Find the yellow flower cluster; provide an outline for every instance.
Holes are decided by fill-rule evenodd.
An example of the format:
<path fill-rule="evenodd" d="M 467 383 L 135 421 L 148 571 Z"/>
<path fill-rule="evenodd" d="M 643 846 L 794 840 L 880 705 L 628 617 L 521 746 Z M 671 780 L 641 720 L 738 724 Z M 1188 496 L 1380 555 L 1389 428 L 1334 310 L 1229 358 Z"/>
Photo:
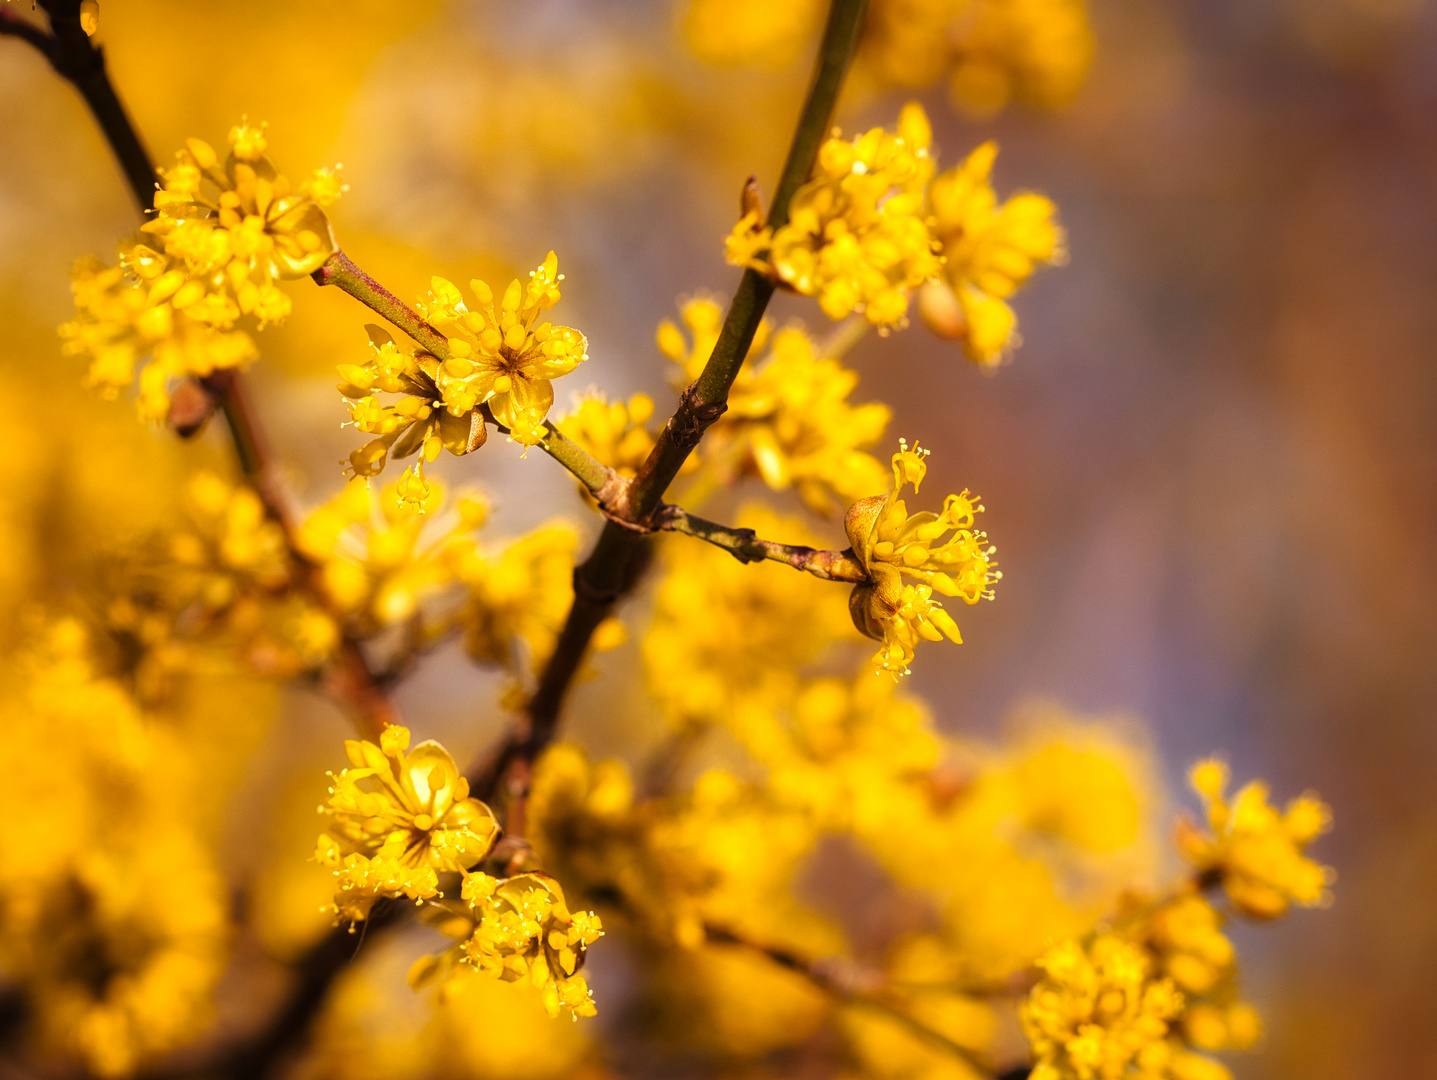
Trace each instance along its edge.
<path fill-rule="evenodd" d="M 626 402 L 609 402 L 601 393 L 595 392 L 585 396 L 570 413 L 556 423 L 559 431 L 600 462 L 614 469 L 621 477 L 633 478 L 653 447 L 656 440 L 645 426 L 654 413 L 654 400 L 644 393 L 635 394 Z M 592 503 L 592 494 L 580 483 L 581 494 Z"/>
<path fill-rule="evenodd" d="M 440 594 L 456 581 L 456 563 L 474 547 L 473 533 L 485 523 L 489 507 L 478 495 L 464 494 L 457 499 L 457 515 L 438 536 L 425 541 L 425 523 L 443 507 L 443 494 L 438 485 L 428 485 L 421 502 L 408 497 L 404 478 L 374 493 L 365 479 L 355 478 L 334 498 L 314 511 L 296 531 L 297 547 L 319 567 L 319 582 L 332 610 L 362 634 L 404 623 L 419 615 L 426 600 Z"/>
<path fill-rule="evenodd" d="M 551 523 L 532 531 L 491 558 L 470 544 L 455 560 L 455 576 L 468 590 L 469 600 L 461 615 L 468 653 L 476 659 L 493 662 L 518 675 L 526 665 L 537 672 L 548 659 L 572 601 L 574 554 L 577 537 L 571 526 Z"/>
<path fill-rule="evenodd" d="M 501 880 L 479 872 L 465 876 L 461 893 L 476 921 L 473 933 L 461 944 L 464 959 L 483 975 L 506 981 L 527 980 L 540 991 L 545 1009 L 552 1018 L 567 1010 L 573 1019 L 597 1014 L 585 977 L 580 972 L 587 949 L 603 934 L 601 921 L 592 911 L 569 912 L 562 889 L 556 879 L 541 873 L 527 873 Z"/>
<path fill-rule="evenodd" d="M 690 506 L 700 501 L 708 485 L 730 485 L 743 476 L 758 476 L 773 490 L 795 489 L 806 504 L 817 513 L 828 514 L 839 504 L 849 503 L 883 484 L 886 471 L 876 458 L 860 449 L 880 439 L 892 412 L 879 402 L 854 406 L 847 401 L 859 377 L 836 360 L 818 356 L 818 346 L 800 329 L 788 328 L 771 337 L 766 323 L 750 355 L 769 345 L 768 355 L 756 363 L 743 365 L 730 391 L 727 410 L 707 432 L 702 451 L 703 473 L 684 498 Z M 685 302 L 681 314 L 692 338 L 692 346 L 673 322 L 661 323 L 657 336 L 659 349 L 682 369 L 686 381 L 696 377 L 716 341 L 723 314 L 717 304 L 704 297 Z"/>
<path fill-rule="evenodd" d="M 1017 344 L 1016 317 L 1006 301 L 1040 265 L 1061 263 L 1066 257 L 1063 229 L 1055 222 L 1056 206 L 1043 196 L 1022 191 L 1000 204 L 990 181 L 997 145 L 985 142 L 957 167 L 934 178 L 928 123 L 920 106 L 912 102 L 901 112 L 897 136 L 875 129 L 852 143 L 830 138 L 820 153 L 816 176 L 793 197 L 790 222 L 775 232 L 762 226 L 758 209 L 745 215 L 727 241 L 728 261 L 762 270 L 797 292 L 815 296 L 829 317 L 840 318 L 859 308 L 880 328 L 904 325 L 910 293 L 919 289 L 919 310 L 925 324 L 938 335 L 961 341 L 970 360 L 995 365 Z"/>
<path fill-rule="evenodd" d="M 999 206 L 990 178 L 998 147 L 991 141 L 975 149 L 961 165 L 935 178 L 928 191 L 928 211 L 945 259 L 943 278 L 925 284 L 920 294 L 919 311 L 926 325 L 938 335 L 961 341 L 968 359 L 987 365 L 997 364 L 1018 342 L 1015 315 L 1005 300 L 1032 275 L 1036 265 L 1059 263 L 1065 258 L 1063 229 L 1055 222 L 1056 206 L 1046 197 L 1026 192 L 1015 194 Z"/>
<path fill-rule="evenodd" d="M 178 592 L 183 624 L 199 629 L 211 627 L 234 636 L 247 663 L 261 673 L 283 674 L 316 666 L 332 653 L 340 638 L 333 617 L 296 587 L 303 574 L 290 557 L 282 528 L 268 517 L 257 494 L 247 486 L 231 485 L 213 473 L 203 472 L 193 477 L 186 488 L 186 504 L 195 529 L 175 534 L 170 542 L 170 565 L 166 576 Z"/>
<path fill-rule="evenodd" d="M 1030 1075 L 1036 1080 L 1120 1080 L 1125 1077 L 1161 1078 L 1168 1076 L 1172 1049 L 1167 1039 L 1170 1023 L 1182 1008 L 1182 996 L 1170 979 L 1155 976 L 1149 959 L 1142 949 L 1114 935 L 1102 934 L 1085 946 L 1071 940 L 1055 947 L 1037 961 L 1042 977 L 1022 1006 L 1021 1019 L 1037 1060 Z"/>
<path fill-rule="evenodd" d="M 950 97 L 957 107 L 983 117 L 997 112 L 1011 100 L 1053 109 L 1066 103 L 1082 84 L 1091 61 L 1093 40 L 1084 0 L 873 0 L 858 60 L 866 75 L 879 83 L 909 87 L 929 86 L 947 74 Z"/>
<path fill-rule="evenodd" d="M 809 817 L 765 798 L 762 789 L 722 769 L 706 769 L 686 794 L 636 801 L 632 784 L 622 763 L 611 761 L 591 764 L 578 748 L 563 743 L 550 748 L 536 764 L 529 806 L 531 840 L 540 859 L 575 890 L 621 896 L 628 922 L 645 935 L 669 947 L 695 948 L 705 941 L 705 922 L 781 936 L 802 930 L 806 916 L 786 892 L 798 859 L 812 848 L 818 836 Z"/>
<path fill-rule="evenodd" d="M 377 898 L 405 896 L 420 901 L 440 895 L 438 873 L 466 871 L 485 857 L 497 838 L 498 826 L 488 806 L 469 796 L 469 787 L 448 751 L 430 739 L 409 750 L 410 731 L 395 725 L 382 732 L 380 744 L 350 739 L 344 744 L 351 767 L 334 776 L 325 810 L 334 820 L 328 832 L 319 837 L 315 858 L 335 873 L 336 887 L 333 910 L 338 920 L 353 922 L 366 920 Z"/>
<path fill-rule="evenodd" d="M 849 605 L 856 628 L 883 644 L 874 663 L 895 675 L 907 674 L 917 639 L 962 641 L 957 626 L 931 595 L 935 592 L 973 604 L 992 595 L 991 587 L 1001 576 L 992 563 L 993 547 L 985 546 L 986 534 L 973 528 L 975 515 L 983 509 L 968 492 L 947 496 L 941 514 L 925 511 L 910 515 L 899 494 L 905 484 L 913 483 L 915 494 L 926 473 L 925 451 L 900 439 L 900 450 L 892 458 L 894 486 L 888 497 L 871 497 L 852 504 L 844 522 L 856 558 L 869 576 L 869 582 L 854 586 Z"/>
<path fill-rule="evenodd" d="M 1260 1022 L 1255 1008 L 1240 999 L 1236 983 L 1236 957 L 1233 945 L 1222 931 L 1222 917 L 1203 895 L 1185 894 L 1159 907 L 1145 923 L 1146 944 L 1162 970 L 1183 993 L 1186 1002 L 1174 1024 L 1185 1042 L 1203 1051 L 1241 1050 L 1249 1048 L 1260 1035 Z M 1211 1070 L 1223 1069 L 1214 1062 L 1205 1062 Z"/>
<path fill-rule="evenodd" d="M 1199 871 L 1220 882 L 1234 907 L 1252 918 L 1269 919 L 1283 915 L 1293 903 L 1314 907 L 1331 901 L 1328 887 L 1335 878 L 1334 872 L 1304 855 L 1306 846 L 1331 827 L 1331 810 L 1314 794 L 1308 793 L 1290 801 L 1284 813 L 1269 805 L 1267 784 L 1257 780 L 1246 784 L 1230 802 L 1224 795 L 1229 771 L 1220 761 L 1209 759 L 1192 768 L 1191 783 L 1207 804 L 1208 833 L 1186 820 L 1180 823 L 1177 845 Z"/>
<path fill-rule="evenodd" d="M 124 1077 L 198 1035 L 210 1019 L 210 994 L 228 959 L 227 888 L 199 829 L 217 792 L 226 789 L 202 757 L 218 733 L 201 727 L 197 738 L 183 739 L 167 717 L 143 714 L 121 684 L 97 671 L 91 638 L 79 623 L 66 618 L 40 629 L 26 655 L 6 663 L 8 692 L 0 710 L 0 724 L 15 747 L 0 794 L 0 813 L 12 825 L 0 834 L 0 963 L 10 981 L 23 989 L 42 1048 L 80 1058 L 90 1073 L 103 1077 Z"/>
<path fill-rule="evenodd" d="M 81 261 L 74 272 L 75 319 L 61 327 L 67 352 L 90 358 L 89 382 L 112 395 L 133 382 L 137 364 L 150 357 L 140 377 L 138 406 L 143 416 L 154 419 L 166 416 L 169 380 L 241 366 L 257 356 L 251 338 L 235 324 L 246 315 L 260 328 L 286 318 L 292 302 L 275 284 L 279 279 L 304 277 L 319 268 L 338 247 L 324 209 L 346 189 L 332 169 L 319 170 L 296 188 L 270 161 L 263 129 L 243 122 L 229 131 L 230 152 L 222 163 L 210 144 L 191 138 L 172 169 L 162 170 L 154 216 L 142 228 L 142 237 L 121 244 L 119 267 L 106 267 L 94 260 Z"/>
<path fill-rule="evenodd" d="M 874 128 L 850 142 L 834 136 L 820 148 L 814 176 L 792 196 L 787 223 L 775 230 L 764 226 L 759 209 L 752 210 L 739 221 L 725 244 L 728 262 L 762 271 L 798 293 L 814 296 L 827 316 L 839 320 L 858 309 L 872 325 L 884 328 L 904 325 L 910 292 L 939 273 L 942 262 L 924 216 L 924 192 L 935 167 L 929 153 L 932 129 L 920 104 L 910 103 L 901 111 L 896 133 Z"/>
<path fill-rule="evenodd" d="M 497 305 L 491 287 L 477 279 L 470 282 L 478 307 L 470 311 L 457 287 L 440 277 L 432 278 L 430 295 L 417 305 L 430 323 L 449 337 L 450 358 L 439 364 L 431 377 L 446 411 L 455 417 L 465 417 L 486 403 L 498 423 L 510 429 L 512 439 L 531 446 L 543 438 L 543 423 L 554 401 L 552 379 L 567 374 L 588 357 L 585 335 L 571 328 L 536 320 L 560 299 L 557 259 L 552 250 L 524 285 L 517 278 L 508 285 Z M 401 405 L 412 409 L 436 409 L 435 402 L 421 398 L 413 406 Z"/>
<path fill-rule="evenodd" d="M 339 366 L 339 392 L 350 401 L 350 418 L 358 430 L 379 436 L 349 455 L 350 467 L 356 476 L 365 477 L 380 473 L 391 455 L 398 461 L 422 450 L 424 462 L 432 463 L 444 448 L 459 456 L 481 447 L 488 436 L 482 414 L 473 408 L 457 415 L 444 407 L 443 396 L 436 383 L 440 363 L 434 356 L 401 347 L 385 329 L 367 324 L 372 352 L 364 364 Z M 377 393 L 404 394 L 397 402 L 385 404 Z"/>

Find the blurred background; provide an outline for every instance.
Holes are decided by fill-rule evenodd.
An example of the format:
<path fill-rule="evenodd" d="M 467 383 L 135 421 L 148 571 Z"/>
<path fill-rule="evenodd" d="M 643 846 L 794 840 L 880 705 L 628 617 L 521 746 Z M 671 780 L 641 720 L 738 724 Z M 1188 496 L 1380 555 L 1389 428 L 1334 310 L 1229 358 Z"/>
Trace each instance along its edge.
<path fill-rule="evenodd" d="M 1085 713 L 1129 715 L 1146 726 L 1171 791 L 1192 759 L 1220 750 L 1239 778 L 1266 776 L 1280 801 L 1311 785 L 1334 807 L 1338 828 L 1316 851 L 1339 871 L 1335 908 L 1239 935 L 1251 995 L 1268 1020 L 1265 1044 L 1232 1062 L 1238 1077 L 1366 1078 L 1437 1074 L 1432 1026 L 1437 948 L 1437 380 L 1437 17 L 1419 0 L 1092 0 L 1097 49 L 1089 81 L 1066 108 L 974 118 L 925 91 L 943 164 L 998 138 L 997 190 L 1034 189 L 1055 198 L 1069 233 L 1070 265 L 1044 273 L 1016 299 L 1024 341 L 1010 365 L 986 375 L 922 329 L 864 341 L 849 358 L 863 378 L 853 400 L 884 400 L 896 410 L 891 432 L 929 445 L 934 489 L 979 491 L 1005 576 L 996 602 L 966 613 L 964 646 L 922 654 L 911 682 L 951 732 L 999 733 L 1022 702 L 1049 697 Z M 805 84 L 809 46 L 744 67 L 702 62 L 686 47 L 669 0 L 181 3 L 177 0 L 104 0 L 100 29 L 114 79 L 158 162 L 193 134 L 217 144 L 242 113 L 268 122 L 272 156 L 293 174 L 339 160 L 353 191 L 331 211 L 345 251 L 404 298 L 427 289 L 429 276 L 504 278 L 557 249 L 566 274 L 563 320 L 588 332 L 591 360 L 577 376 L 617 398 L 641 390 L 672 401 L 653 329 L 682 296 L 733 288 L 720 246 L 750 172 L 771 190 Z M 220 431 L 186 447 L 78 389 L 79 363 L 60 356 L 54 327 L 69 316 L 68 266 L 135 228 L 131 198 L 79 98 L 21 43 L 0 39 L 0 371 L 15 432 L 0 470 L 0 564 L 8 643 L 24 632 L 17 595 L 67 587 L 91 544 L 142 529 L 172 508 L 174 481 L 198 464 L 225 462 Z M 256 388 L 299 499 L 314 505 L 333 493 L 352 445 L 331 372 L 366 346 L 352 301 L 333 290 L 296 291 L 295 316 L 262 338 Z M 315 697 L 290 695 L 240 801 L 309 810 L 344 723 Z M 478 482 L 496 497 L 496 530 L 515 534 L 557 513 L 587 523 L 567 477 L 541 460 L 516 469 L 510 444 L 481 459 L 446 459 L 448 477 Z M 492 683 L 454 656 L 435 659 L 400 700 L 463 759 L 499 725 Z M 905 96 L 856 88 L 839 114 L 846 130 L 890 121 Z M 575 736 L 599 748 L 627 723 L 624 702 L 584 686 L 594 727 Z M 259 869 L 273 846 L 236 818 L 230 859 Z M 812 304 L 781 298 L 774 316 L 819 319 Z"/>

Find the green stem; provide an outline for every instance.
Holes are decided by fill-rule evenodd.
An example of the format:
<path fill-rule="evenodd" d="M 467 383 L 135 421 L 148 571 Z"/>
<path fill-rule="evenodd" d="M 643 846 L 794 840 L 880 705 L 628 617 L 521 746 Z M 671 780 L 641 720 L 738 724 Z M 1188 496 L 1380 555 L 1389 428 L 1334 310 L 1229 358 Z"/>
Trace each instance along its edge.
<path fill-rule="evenodd" d="M 861 583 L 869 579 L 849 548 L 845 551 L 821 550 L 805 546 L 785 545 L 761 539 L 751 529 L 723 526 L 692 515 L 678 506 L 663 505 L 655 515 L 662 530 L 684 533 L 706 541 L 722 548 L 744 563 L 766 560 L 777 561 L 827 580 Z"/>
<path fill-rule="evenodd" d="M 337 251 L 312 277 L 320 286 L 335 285 L 380 315 L 441 361 L 449 359 L 452 354 L 447 337 L 358 266 L 343 251 Z M 552 422 L 544 421 L 545 434 L 538 446 L 574 475 L 603 505 L 622 488 L 615 473 L 562 434 Z M 509 429 L 495 421 L 491 412 L 485 408 L 486 419 L 507 435 Z"/>

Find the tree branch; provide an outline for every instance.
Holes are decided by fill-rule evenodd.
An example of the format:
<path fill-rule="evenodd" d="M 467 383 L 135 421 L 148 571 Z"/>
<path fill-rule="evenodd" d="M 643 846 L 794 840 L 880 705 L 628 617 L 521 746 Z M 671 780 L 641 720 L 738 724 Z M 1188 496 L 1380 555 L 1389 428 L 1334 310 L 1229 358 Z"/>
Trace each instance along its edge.
<path fill-rule="evenodd" d="M 566 692 L 579 668 L 593 632 L 645 570 L 652 547 L 642 533 L 652 530 L 650 518 L 682 465 L 707 429 L 726 408 L 727 394 L 741 366 L 775 286 L 754 271 L 744 271 L 716 344 L 699 378 L 683 394 L 679 408 L 669 420 L 635 479 L 619 489 L 616 497 L 603 503 L 609 518 L 588 558 L 574 572 L 574 599 L 564 627 L 524 715 L 470 778 L 474 791 L 482 798 L 503 787 L 508 792 L 526 792 L 531 761 L 553 738 Z M 827 134 L 840 90 L 858 42 L 867 8 L 867 0 L 833 0 L 817 58 L 814 78 L 801 113 L 769 217 L 770 226 L 786 223 L 790 198 L 812 172 L 819 147 Z"/>
<path fill-rule="evenodd" d="M 660 529 L 687 534 L 721 547 L 743 563 L 770 560 L 780 562 L 827 580 L 857 583 L 868 581 L 868 576 L 854 556 L 851 548 L 841 551 L 814 549 L 810 547 L 786 545 L 760 539 L 752 529 L 723 526 L 692 515 L 676 505 L 664 504 L 654 513 Z"/>

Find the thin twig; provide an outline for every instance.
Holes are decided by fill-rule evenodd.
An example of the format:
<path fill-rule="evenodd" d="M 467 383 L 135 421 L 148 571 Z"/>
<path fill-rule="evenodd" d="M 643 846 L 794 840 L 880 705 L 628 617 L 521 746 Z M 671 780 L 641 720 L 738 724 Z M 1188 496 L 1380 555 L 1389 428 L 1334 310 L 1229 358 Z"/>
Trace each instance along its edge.
<path fill-rule="evenodd" d="M 811 959 L 785 947 L 756 942 L 728 928 L 707 924 L 704 929 L 708 942 L 737 946 L 761 954 L 776 964 L 802 976 L 817 987 L 847 1005 L 867 1007 L 886 1014 L 932 1045 L 956 1056 L 983 1074 L 991 1076 L 995 1071 L 994 1065 L 975 1051 L 921 1021 L 911 1013 L 902 1000 L 892 993 L 883 975 L 863 968 L 841 958 Z"/>
<path fill-rule="evenodd" d="M 524 714 L 472 777 L 474 791 L 483 797 L 501 788 L 526 790 L 531 760 L 553 739 L 566 693 L 580 666 L 594 630 L 641 577 L 652 549 L 644 534 L 654 526 L 649 518 L 708 426 L 726 409 L 728 393 L 746 355 L 775 286 L 751 270 L 744 272 L 713 351 L 697 381 L 688 388 L 635 479 L 604 504 L 609 518 L 591 554 L 575 571 L 573 601 L 563 629 Z M 819 147 L 828 132 L 838 95 L 858 41 L 867 9 L 867 0 L 833 0 L 816 62 L 815 74 L 801 114 L 769 216 L 770 226 L 786 223 L 790 198 L 812 172 Z"/>
<path fill-rule="evenodd" d="M 741 562 L 747 563 L 765 560 L 777 561 L 827 580 L 861 583 L 868 580 L 868 576 L 855 558 L 851 548 L 840 551 L 815 549 L 810 547 L 787 545 L 760 539 L 752 529 L 723 526 L 692 515 L 678 506 L 664 504 L 654 515 L 662 530 L 683 533 L 706 541 L 726 550 Z"/>

